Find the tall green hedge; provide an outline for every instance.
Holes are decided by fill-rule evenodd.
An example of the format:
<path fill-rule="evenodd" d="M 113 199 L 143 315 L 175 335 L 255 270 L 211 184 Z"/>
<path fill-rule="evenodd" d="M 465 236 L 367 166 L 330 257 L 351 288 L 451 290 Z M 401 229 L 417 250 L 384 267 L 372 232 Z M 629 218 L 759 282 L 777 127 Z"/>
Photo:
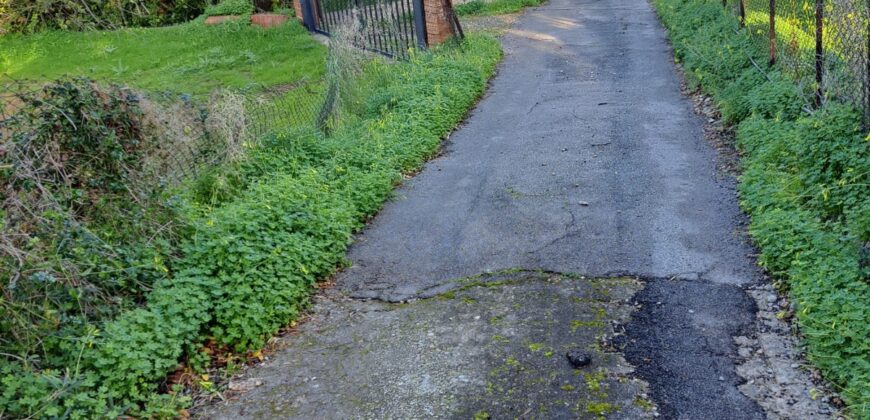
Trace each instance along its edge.
<path fill-rule="evenodd" d="M 656 0 L 655 4 L 672 40 L 677 60 L 681 62 L 692 82 L 701 87 L 716 99 L 726 121 L 737 126 L 738 146 L 743 155 L 740 182 L 741 205 L 751 216 L 750 232 L 761 252 L 759 263 L 787 286 L 796 306 L 795 314 L 808 349 L 808 356 L 839 389 L 854 418 L 870 418 L 870 270 L 865 252 L 870 236 L 870 140 L 862 128 L 860 113 L 851 106 L 829 101 L 820 110 L 805 110 L 805 93 L 775 68 L 755 67 L 751 59 L 764 66 L 766 52 L 748 31 L 739 28 L 738 21 L 715 0 Z"/>

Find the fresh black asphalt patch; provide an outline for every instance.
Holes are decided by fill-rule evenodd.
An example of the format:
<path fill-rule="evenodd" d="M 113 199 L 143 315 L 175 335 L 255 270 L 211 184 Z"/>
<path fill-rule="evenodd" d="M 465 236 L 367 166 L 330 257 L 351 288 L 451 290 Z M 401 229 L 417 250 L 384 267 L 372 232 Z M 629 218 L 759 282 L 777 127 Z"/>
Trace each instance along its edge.
<path fill-rule="evenodd" d="M 735 384 L 741 382 L 735 371 L 733 357 L 736 352 L 736 346 L 732 337 L 746 334 L 753 329 L 756 309 L 754 301 L 740 288 L 732 285 L 711 283 L 703 280 L 689 281 L 677 279 L 649 279 L 642 290 L 633 298 L 638 307 L 615 346 L 621 349 L 629 362 L 636 367 L 638 375 L 649 383 L 653 398 L 664 418 L 700 419 L 705 418 L 731 418 L 764 419 L 764 415 L 756 404 L 740 393 Z"/>

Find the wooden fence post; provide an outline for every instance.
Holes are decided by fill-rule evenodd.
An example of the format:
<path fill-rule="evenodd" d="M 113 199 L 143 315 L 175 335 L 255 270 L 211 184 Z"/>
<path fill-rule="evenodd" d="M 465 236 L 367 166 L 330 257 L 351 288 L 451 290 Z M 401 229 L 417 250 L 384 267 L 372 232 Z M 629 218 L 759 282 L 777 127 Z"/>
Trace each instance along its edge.
<path fill-rule="evenodd" d="M 816 0 L 815 15 L 815 64 L 817 88 L 815 97 L 816 107 L 821 106 L 824 92 L 822 87 L 823 81 L 824 62 L 823 35 L 824 1 L 825 0 Z"/>
<path fill-rule="evenodd" d="M 769 0 L 769 66 L 775 65 L 776 61 L 776 0 Z"/>
<path fill-rule="evenodd" d="M 739 0 L 739 5 L 740 25 L 741 27 L 745 27 L 746 16 L 745 7 L 745 0 Z"/>

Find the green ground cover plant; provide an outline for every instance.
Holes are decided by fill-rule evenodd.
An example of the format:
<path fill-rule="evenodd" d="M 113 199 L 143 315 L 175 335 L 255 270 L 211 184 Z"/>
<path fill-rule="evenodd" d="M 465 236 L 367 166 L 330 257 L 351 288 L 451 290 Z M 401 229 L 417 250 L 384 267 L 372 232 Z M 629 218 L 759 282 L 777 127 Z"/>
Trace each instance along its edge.
<path fill-rule="evenodd" d="M 88 418 L 127 415 L 142 417 L 172 417 L 187 403 L 179 387 L 165 379 L 183 365 L 195 368 L 205 365 L 216 350 L 241 353 L 260 349 L 266 340 L 301 314 L 315 282 L 331 274 L 342 262 L 353 232 L 379 209 L 406 172 L 418 170 L 425 160 L 437 153 L 441 139 L 460 121 L 482 93 L 501 56 L 500 44 L 490 36 L 470 35 L 461 45 L 435 48 L 432 53 L 414 53 L 409 61 L 390 64 L 378 59 L 365 66 L 353 94 L 343 106 L 341 123 L 332 123 L 329 136 L 310 126 L 296 127 L 249 146 L 242 157 L 180 187 L 170 195 L 176 204 L 173 209 L 188 226 L 169 274 L 154 281 L 142 304 L 111 318 L 72 342 L 69 360 L 56 368 L 41 370 L 14 358 L 0 359 L 0 412 L 3 416 Z"/>
<path fill-rule="evenodd" d="M 289 85 L 304 79 L 315 81 L 323 77 L 326 48 L 312 38 L 296 20 L 279 27 L 266 29 L 239 22 L 232 22 L 211 26 L 196 21 L 171 27 L 122 29 L 111 31 L 72 32 L 48 31 L 28 35 L 10 34 L 0 37 L 0 77 L 46 81 L 72 75 L 125 84 L 138 89 L 151 92 L 166 91 L 204 97 L 217 88 L 234 89 L 261 89 L 265 86 Z"/>
<path fill-rule="evenodd" d="M 454 9 L 457 15 L 462 16 L 492 15 L 518 12 L 527 7 L 537 6 L 541 4 L 546 0 L 472 0 L 464 3 L 455 5 Z"/>
<path fill-rule="evenodd" d="M 759 262 L 788 290 L 795 304 L 794 311 L 811 360 L 838 389 L 849 407 L 848 413 L 855 418 L 870 418 L 870 262 L 867 255 L 870 238 L 870 139 L 862 127 L 860 113 L 851 106 L 830 100 L 819 109 L 811 109 L 803 91 L 776 67 L 757 66 L 753 63 L 765 63 L 766 52 L 719 2 L 710 0 L 656 0 L 655 4 L 674 46 L 676 58 L 683 66 L 691 83 L 705 90 L 717 100 L 725 120 L 737 127 L 737 145 L 742 154 L 741 205 L 752 217 L 750 233 L 761 252 Z"/>

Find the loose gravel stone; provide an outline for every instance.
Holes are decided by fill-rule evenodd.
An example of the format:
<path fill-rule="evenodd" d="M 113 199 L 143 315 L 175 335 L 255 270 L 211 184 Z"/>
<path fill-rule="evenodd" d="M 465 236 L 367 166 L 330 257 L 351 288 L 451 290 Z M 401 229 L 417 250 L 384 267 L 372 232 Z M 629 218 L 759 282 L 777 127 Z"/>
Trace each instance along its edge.
<path fill-rule="evenodd" d="M 592 361 L 591 355 L 585 352 L 578 349 L 572 349 L 567 352 L 566 357 L 573 368 L 578 369 L 589 365 Z"/>

